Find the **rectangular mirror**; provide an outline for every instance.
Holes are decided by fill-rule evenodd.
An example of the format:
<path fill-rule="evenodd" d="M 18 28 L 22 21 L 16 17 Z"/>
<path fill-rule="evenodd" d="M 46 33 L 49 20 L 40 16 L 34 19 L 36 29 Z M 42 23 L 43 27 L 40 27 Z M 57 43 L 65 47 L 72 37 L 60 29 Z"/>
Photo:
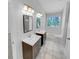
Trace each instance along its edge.
<path fill-rule="evenodd" d="M 23 16 L 23 32 L 25 33 L 33 30 L 33 20 L 32 16 L 24 15 Z"/>

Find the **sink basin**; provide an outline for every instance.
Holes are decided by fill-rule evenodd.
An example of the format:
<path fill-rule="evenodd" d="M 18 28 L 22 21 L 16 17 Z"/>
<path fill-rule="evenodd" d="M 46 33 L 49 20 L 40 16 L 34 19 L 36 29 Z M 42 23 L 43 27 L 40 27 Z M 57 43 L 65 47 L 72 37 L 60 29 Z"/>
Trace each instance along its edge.
<path fill-rule="evenodd" d="M 25 37 L 23 41 L 28 44 L 32 46 L 42 37 L 35 34 L 32 35 L 28 35 L 30 36 Z"/>

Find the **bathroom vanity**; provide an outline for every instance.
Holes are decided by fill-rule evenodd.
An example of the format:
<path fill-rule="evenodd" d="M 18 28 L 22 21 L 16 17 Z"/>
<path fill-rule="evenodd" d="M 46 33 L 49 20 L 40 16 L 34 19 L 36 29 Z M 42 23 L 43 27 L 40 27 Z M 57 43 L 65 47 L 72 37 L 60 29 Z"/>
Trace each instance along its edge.
<path fill-rule="evenodd" d="M 38 54 L 41 47 L 41 36 L 35 35 L 31 35 L 31 37 L 27 38 L 25 38 L 22 42 L 23 54 L 23 59 L 35 59 Z"/>
<path fill-rule="evenodd" d="M 37 31 L 36 34 L 40 36 L 41 36 L 41 47 L 43 45 L 46 39 L 46 32 L 44 31 Z"/>

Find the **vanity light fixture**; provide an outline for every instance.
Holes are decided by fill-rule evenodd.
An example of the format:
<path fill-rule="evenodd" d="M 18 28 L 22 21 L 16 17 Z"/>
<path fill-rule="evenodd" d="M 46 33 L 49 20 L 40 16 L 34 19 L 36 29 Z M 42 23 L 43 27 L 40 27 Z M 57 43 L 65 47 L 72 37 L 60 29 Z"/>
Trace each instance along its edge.
<path fill-rule="evenodd" d="M 33 8 L 31 12 L 34 13 L 34 12 Z"/>
<path fill-rule="evenodd" d="M 28 7 L 28 6 L 25 5 L 23 9 L 23 10 L 27 11 Z"/>
<path fill-rule="evenodd" d="M 36 16 L 37 17 L 41 17 L 44 16 L 40 13 L 37 13 Z"/>
<path fill-rule="evenodd" d="M 30 12 L 32 12 L 32 8 L 29 7 L 27 11 Z"/>
<path fill-rule="evenodd" d="M 23 10 L 22 9 L 23 14 L 31 16 L 33 16 L 34 12 L 33 8 L 27 5 L 24 5 Z"/>

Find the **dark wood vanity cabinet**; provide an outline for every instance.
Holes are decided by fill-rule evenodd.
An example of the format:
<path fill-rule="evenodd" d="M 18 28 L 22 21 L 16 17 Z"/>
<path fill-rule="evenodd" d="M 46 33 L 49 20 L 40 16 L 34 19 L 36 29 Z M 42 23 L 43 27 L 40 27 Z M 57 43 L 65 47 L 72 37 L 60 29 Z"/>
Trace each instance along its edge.
<path fill-rule="evenodd" d="M 44 33 L 36 33 L 36 34 L 41 36 L 41 47 L 43 45 L 46 39 L 46 32 Z"/>
<path fill-rule="evenodd" d="M 23 54 L 23 59 L 35 59 L 38 54 L 41 47 L 41 39 L 40 39 L 32 46 L 24 42 L 22 42 Z"/>

